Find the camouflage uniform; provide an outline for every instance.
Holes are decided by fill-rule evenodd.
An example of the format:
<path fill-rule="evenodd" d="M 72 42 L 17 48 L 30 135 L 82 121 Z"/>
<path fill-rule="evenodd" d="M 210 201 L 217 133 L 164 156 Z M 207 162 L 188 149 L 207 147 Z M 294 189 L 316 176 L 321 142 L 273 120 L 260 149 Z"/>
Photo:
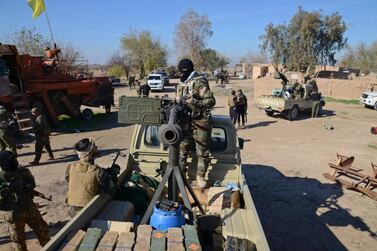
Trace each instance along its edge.
<path fill-rule="evenodd" d="M 236 106 L 237 97 L 235 95 L 231 94 L 228 98 L 229 114 L 231 119 L 234 125 L 236 123 L 237 119 Z"/>
<path fill-rule="evenodd" d="M 187 158 L 192 149 L 196 149 L 196 154 L 198 158 L 197 169 L 197 176 L 204 177 L 209 164 L 209 148 L 212 125 L 211 110 L 214 106 L 216 102 L 212 92 L 210 91 L 208 81 L 207 79 L 195 72 L 194 71 L 191 77 L 183 83 L 179 85 L 177 96 L 180 97 L 191 97 L 194 101 L 188 104 L 191 110 L 191 121 L 184 123 L 180 123 L 183 133 L 183 140 L 180 145 L 180 164 L 182 168 L 187 168 Z"/>
<path fill-rule="evenodd" d="M 36 187 L 34 178 L 29 170 L 25 168 L 18 168 L 11 172 L 0 171 L 0 180 L 2 184 L 7 184 L 5 189 L 3 188 L 1 193 L 0 214 L 0 219 L 8 223 L 10 237 L 16 250 L 27 250 L 25 239 L 25 224 L 29 225 L 34 231 L 41 245 L 43 246 L 50 240 L 48 232 L 48 225 L 43 219 L 37 208 L 37 206 L 33 201 L 33 189 Z"/>
<path fill-rule="evenodd" d="M 9 121 L 11 117 L 10 116 L 9 112 L 4 108 L 0 108 L 0 150 L 6 150 L 7 147 L 10 151 L 11 151 L 16 154 L 16 143 L 13 137 L 10 133 L 8 129 Z"/>
<path fill-rule="evenodd" d="M 38 164 L 41 157 L 44 146 L 45 147 L 51 159 L 53 159 L 54 158 L 53 153 L 51 149 L 49 135 L 50 137 L 50 130 L 49 125 L 46 119 L 43 115 L 39 114 L 36 118 L 34 122 L 35 140 L 36 138 L 35 147 L 35 157 L 33 162 Z"/>

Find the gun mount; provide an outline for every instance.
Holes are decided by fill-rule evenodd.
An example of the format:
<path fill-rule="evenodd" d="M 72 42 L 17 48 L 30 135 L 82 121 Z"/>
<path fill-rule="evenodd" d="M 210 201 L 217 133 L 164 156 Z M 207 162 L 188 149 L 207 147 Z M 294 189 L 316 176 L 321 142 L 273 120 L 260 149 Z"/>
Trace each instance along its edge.
<path fill-rule="evenodd" d="M 165 98 L 133 97 L 121 96 L 118 117 L 118 123 L 122 124 L 159 125 L 158 134 L 158 138 L 163 144 L 168 145 L 169 153 L 169 157 L 168 166 L 156 191 L 140 224 L 145 224 L 148 220 L 152 213 L 154 206 L 161 197 L 165 184 L 168 183 L 168 200 L 178 201 L 178 189 L 182 195 L 185 206 L 192 212 L 192 208 L 187 193 L 186 188 L 194 199 L 202 214 L 204 215 L 204 211 L 196 195 L 187 180 L 179 164 L 179 145 L 183 138 L 182 130 L 179 124 L 184 123 L 189 123 L 190 110 L 184 102 L 177 103 L 170 99 Z M 193 223 L 196 224 L 195 219 Z M 192 215 L 193 219 L 196 218 Z"/>

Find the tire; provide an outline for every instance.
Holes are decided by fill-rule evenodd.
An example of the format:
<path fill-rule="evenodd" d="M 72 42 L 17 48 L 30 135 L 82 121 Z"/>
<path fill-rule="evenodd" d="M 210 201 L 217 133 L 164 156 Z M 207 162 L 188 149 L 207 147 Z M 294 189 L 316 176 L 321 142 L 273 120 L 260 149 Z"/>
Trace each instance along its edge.
<path fill-rule="evenodd" d="M 376 101 L 373 107 L 376 111 L 377 109 L 377 103 Z"/>
<path fill-rule="evenodd" d="M 93 111 L 91 109 L 87 108 L 86 108 L 82 111 L 81 115 L 82 117 L 85 121 L 89 121 L 93 119 Z"/>
<path fill-rule="evenodd" d="M 271 111 L 266 110 L 265 113 L 266 111 L 266 115 L 271 117 L 271 115 L 272 117 L 274 113 L 275 112 Z"/>
<path fill-rule="evenodd" d="M 299 109 L 297 105 L 294 105 L 296 106 L 292 106 L 294 107 L 288 111 L 288 119 L 291 121 L 296 120 L 299 116 Z"/>

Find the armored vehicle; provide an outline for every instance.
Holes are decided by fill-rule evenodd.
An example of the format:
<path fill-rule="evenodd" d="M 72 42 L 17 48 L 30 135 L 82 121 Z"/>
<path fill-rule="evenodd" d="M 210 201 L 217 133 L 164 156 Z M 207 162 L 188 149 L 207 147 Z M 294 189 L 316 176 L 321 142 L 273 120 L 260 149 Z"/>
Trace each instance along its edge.
<path fill-rule="evenodd" d="M 158 235 L 148 234 L 147 240 L 143 239 L 144 245 L 149 246 L 142 250 L 170 250 L 173 244 L 179 246 L 176 250 L 270 250 L 252 198 L 250 187 L 253 182 L 245 179 L 245 173 L 251 170 L 241 165 L 240 151 L 243 147 L 243 140 L 237 137 L 237 132 L 229 117 L 214 115 L 211 141 L 212 145 L 210 166 L 206 176 L 210 187 L 203 190 L 194 186 L 194 170 L 189 170 L 185 175 L 193 190 L 202 205 L 198 205 L 190 196 L 190 202 L 192 206 L 192 212 L 197 221 L 183 225 L 183 240 L 171 242 L 169 229 L 166 236 L 167 240 L 163 239 L 166 232 L 160 231 Z M 130 97 L 121 97 L 118 121 L 130 120 L 139 121 L 139 124 L 135 126 L 130 147 L 127 164 L 118 180 L 119 186 L 125 186 L 133 170 L 140 170 L 144 174 L 150 176 L 156 176 L 161 173 L 161 162 L 170 165 L 173 161 L 170 148 L 161 137 L 161 129 L 165 124 L 160 124 L 160 118 L 156 114 L 154 110 L 160 100 L 156 98 L 142 98 L 142 105 L 133 103 L 125 100 Z M 115 200 L 113 196 L 102 194 L 95 197 L 53 237 L 43 250 L 57 250 L 74 241 L 69 242 L 70 236 L 80 230 L 85 230 L 92 225 L 106 209 L 108 215 L 117 215 L 117 210 L 107 206 Z M 139 237 L 143 229 L 150 224 L 138 225 L 135 244 L 131 244 L 129 249 L 118 249 L 124 235 L 120 234 L 119 239 L 112 244 L 115 250 L 137 250 L 136 245 L 141 245 Z M 213 201 L 225 200 L 227 192 L 231 193 L 229 203 L 217 204 Z M 186 232 L 187 224 L 196 231 L 193 236 Z M 166 133 L 167 139 L 172 139 L 172 130 Z M 188 161 L 190 165 L 196 161 L 193 155 Z M 192 244 L 194 236 L 198 236 L 199 242 Z M 160 177 L 161 184 L 165 178 L 166 173 Z M 232 187 L 236 189 L 231 192 L 226 187 Z M 213 227 L 213 218 L 217 223 Z M 129 114 L 124 117 L 124 112 Z M 180 196 L 184 197 L 181 190 Z M 140 122 L 142 120 L 147 123 Z M 200 212 L 202 208 L 204 212 Z"/>
<path fill-rule="evenodd" d="M 279 72 L 274 73 L 274 77 L 278 79 L 282 79 L 282 87 L 280 91 L 273 90 L 273 95 L 264 95 L 260 97 L 255 98 L 255 103 L 258 108 L 264 110 L 268 116 L 272 116 L 274 113 L 278 113 L 290 120 L 295 120 L 299 117 L 300 113 L 312 109 L 313 101 L 314 101 L 313 97 L 315 92 L 319 96 L 320 102 L 320 114 L 324 105 L 325 107 L 325 102 L 321 94 L 322 93 L 318 93 L 318 88 L 314 80 L 309 81 L 304 85 L 299 84 L 296 82 L 289 82 L 285 75 Z"/>

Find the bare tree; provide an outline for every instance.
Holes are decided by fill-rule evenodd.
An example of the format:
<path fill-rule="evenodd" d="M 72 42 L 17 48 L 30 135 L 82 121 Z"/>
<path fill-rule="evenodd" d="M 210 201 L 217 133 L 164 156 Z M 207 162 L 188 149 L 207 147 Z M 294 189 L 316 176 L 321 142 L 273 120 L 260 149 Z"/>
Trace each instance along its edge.
<path fill-rule="evenodd" d="M 36 28 L 29 28 L 23 27 L 18 29 L 12 33 L 8 34 L 3 38 L 6 43 L 14 44 L 17 47 L 19 54 L 28 54 L 34 56 L 42 56 L 44 53 L 45 47 L 49 45 L 49 40 L 37 31 Z"/>
<path fill-rule="evenodd" d="M 83 64 L 82 56 L 81 52 L 76 49 L 71 43 L 67 42 L 58 42 L 57 46 L 58 46 L 61 51 L 60 55 L 59 53 L 60 64 L 65 67 L 67 71 L 71 71 L 75 68 L 87 67 L 85 63 Z"/>
<path fill-rule="evenodd" d="M 211 30 L 212 24 L 206 15 L 201 16 L 193 10 L 189 10 L 181 17 L 180 21 L 177 25 L 175 29 L 175 37 L 174 41 L 176 49 L 180 57 L 189 57 L 194 63 L 196 67 L 201 68 L 202 64 L 202 52 L 205 48 L 207 44 L 209 38 L 213 35 L 213 31 Z"/>
<path fill-rule="evenodd" d="M 243 63 L 248 63 L 252 64 L 259 63 L 264 64 L 269 62 L 268 58 L 265 54 L 259 53 L 250 52 L 248 53 L 239 60 Z"/>
<path fill-rule="evenodd" d="M 130 57 L 126 55 L 122 55 L 119 53 L 114 53 L 110 58 L 108 61 L 108 66 L 110 67 L 116 65 L 121 65 L 128 80 L 132 66 L 131 62 Z"/>

